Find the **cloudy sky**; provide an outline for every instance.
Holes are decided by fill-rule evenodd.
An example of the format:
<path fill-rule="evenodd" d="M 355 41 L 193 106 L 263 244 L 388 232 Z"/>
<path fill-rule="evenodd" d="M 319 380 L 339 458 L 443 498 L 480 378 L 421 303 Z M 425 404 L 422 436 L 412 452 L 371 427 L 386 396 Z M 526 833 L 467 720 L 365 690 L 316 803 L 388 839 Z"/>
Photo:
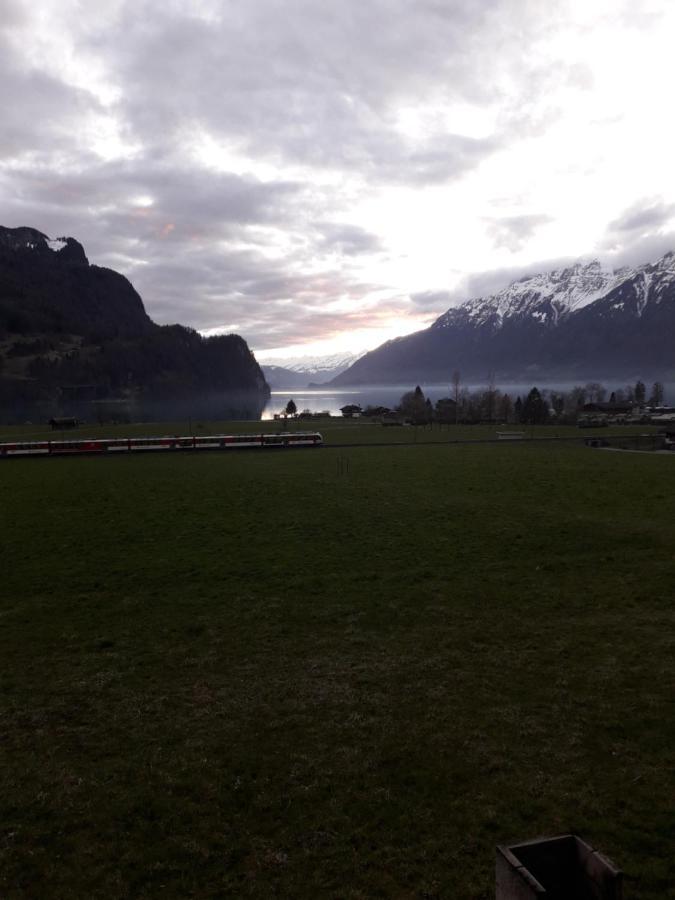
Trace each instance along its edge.
<path fill-rule="evenodd" d="M 92 262 L 117 269 L 133 280 L 154 320 L 241 333 L 261 357 L 370 348 L 390 337 L 421 328 L 455 302 L 561 260 L 598 256 L 613 264 L 653 259 L 675 246 L 675 192 L 672 87 L 675 82 L 675 3 L 666 0 L 200 0 L 0 0 L 0 225 L 32 225 L 51 236 L 72 235 L 80 240 Z"/>

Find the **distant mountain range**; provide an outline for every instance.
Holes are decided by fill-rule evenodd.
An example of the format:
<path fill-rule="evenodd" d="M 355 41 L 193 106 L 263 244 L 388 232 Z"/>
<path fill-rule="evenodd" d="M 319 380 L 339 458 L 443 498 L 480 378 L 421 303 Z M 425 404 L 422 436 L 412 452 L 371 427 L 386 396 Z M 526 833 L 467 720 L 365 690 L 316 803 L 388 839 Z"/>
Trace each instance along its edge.
<path fill-rule="evenodd" d="M 366 354 L 330 382 L 334 385 L 392 384 L 448 381 L 454 369 L 460 371 L 463 378 L 485 378 L 489 372 L 501 379 L 544 381 L 555 379 L 588 378 L 675 377 L 675 255 L 671 252 L 655 263 L 611 271 L 595 261 L 526 277 L 487 297 L 474 298 L 448 310 L 426 329 L 391 341 Z"/>
<path fill-rule="evenodd" d="M 160 419 L 191 418 L 258 418 L 270 393 L 263 374 L 244 340 L 236 335 L 203 338 L 195 330 L 179 325 L 159 326 L 150 319 L 137 292 L 126 278 L 112 270 L 89 264 L 82 245 L 72 238 L 52 240 L 34 228 L 0 228 L 0 421 L 43 419 L 58 414 L 73 415 L 89 420 L 102 415 Z"/>
<path fill-rule="evenodd" d="M 292 358 L 271 358 L 261 365 L 267 381 L 271 388 L 306 388 L 310 383 L 318 385 L 327 383 L 347 369 L 364 354 L 339 353 L 325 356 L 303 356 Z"/>

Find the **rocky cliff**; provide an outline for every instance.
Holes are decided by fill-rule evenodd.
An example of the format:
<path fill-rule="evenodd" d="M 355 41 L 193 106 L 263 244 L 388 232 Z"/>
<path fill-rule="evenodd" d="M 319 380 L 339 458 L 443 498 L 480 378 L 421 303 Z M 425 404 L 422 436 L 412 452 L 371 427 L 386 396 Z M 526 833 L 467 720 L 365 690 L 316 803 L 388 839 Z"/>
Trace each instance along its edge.
<path fill-rule="evenodd" d="M 81 245 L 71 237 L 52 240 L 34 228 L 0 228 L 0 417 L 5 422 L 61 415 L 75 415 L 88 420 L 115 416 L 169 419 L 186 417 L 231 418 L 258 418 L 270 392 L 262 372 L 242 337 L 235 335 L 203 338 L 195 330 L 179 325 L 159 326 L 148 317 L 141 299 L 129 281 L 117 272 L 90 264 Z"/>

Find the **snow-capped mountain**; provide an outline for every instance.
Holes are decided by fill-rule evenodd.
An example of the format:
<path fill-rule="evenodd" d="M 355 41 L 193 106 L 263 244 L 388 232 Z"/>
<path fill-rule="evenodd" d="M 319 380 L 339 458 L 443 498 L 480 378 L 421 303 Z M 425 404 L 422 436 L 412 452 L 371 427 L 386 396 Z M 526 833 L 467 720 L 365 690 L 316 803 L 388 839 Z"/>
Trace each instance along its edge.
<path fill-rule="evenodd" d="M 556 324 L 562 316 L 588 305 L 606 294 L 631 275 L 630 269 L 608 270 L 596 259 L 588 263 L 577 263 L 573 266 L 522 278 L 494 294 L 484 297 L 470 299 L 458 307 L 452 308 L 436 320 L 432 327 L 441 328 L 451 327 L 457 321 L 469 321 L 477 325 L 490 325 L 497 328 L 502 326 L 505 320 L 515 317 L 530 317 L 542 323 Z"/>
<path fill-rule="evenodd" d="M 453 369 L 460 369 L 464 376 L 485 376 L 488 371 L 514 378 L 537 375 L 545 377 L 675 372 L 675 254 L 669 253 L 655 263 L 612 271 L 593 261 L 523 278 L 486 297 L 472 298 L 442 314 L 428 329 L 387 343 L 364 356 L 334 380 L 333 384 L 393 383 L 446 380 Z"/>
<path fill-rule="evenodd" d="M 326 383 L 346 370 L 364 354 L 342 353 L 323 356 L 301 356 L 293 358 L 269 358 L 262 365 L 268 384 L 273 388 L 278 387 L 306 387 L 310 382 L 318 384 Z"/>
<path fill-rule="evenodd" d="M 358 354 L 343 352 L 330 355 L 318 356 L 302 356 L 290 358 L 277 357 L 265 360 L 265 365 L 281 367 L 290 371 L 312 375 L 317 375 L 324 372 L 334 372 L 338 369 L 343 370 L 347 368 L 363 355 L 363 353 Z"/>

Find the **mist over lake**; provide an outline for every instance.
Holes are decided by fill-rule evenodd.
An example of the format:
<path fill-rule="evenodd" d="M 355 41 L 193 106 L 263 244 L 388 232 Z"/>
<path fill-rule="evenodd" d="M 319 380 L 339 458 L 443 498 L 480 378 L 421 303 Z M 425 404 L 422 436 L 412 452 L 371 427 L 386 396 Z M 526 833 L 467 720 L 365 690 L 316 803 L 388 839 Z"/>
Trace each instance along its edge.
<path fill-rule="evenodd" d="M 340 408 L 348 404 L 383 406 L 393 408 L 398 404 L 402 395 L 415 388 L 414 384 L 395 385 L 369 385 L 342 388 L 327 386 L 313 389 L 283 388 L 273 390 L 261 417 L 265 421 L 284 411 L 289 400 L 293 399 L 299 412 L 308 409 L 314 412 L 328 411 L 333 415 L 341 415 Z M 572 390 L 576 385 L 585 384 L 587 379 L 573 382 L 545 383 L 541 381 L 495 384 L 495 388 L 503 393 L 508 393 L 514 399 L 519 396 L 524 398 L 534 385 L 542 391 L 555 391 L 566 392 Z M 434 404 L 439 398 L 454 396 L 451 383 L 439 384 L 420 384 L 424 393 Z M 486 382 L 469 382 L 460 386 L 462 390 L 476 391 L 487 390 Z M 628 383 L 594 379 L 605 386 L 608 392 L 624 387 Z M 675 384 L 665 383 L 665 402 L 671 402 L 675 396 Z"/>

